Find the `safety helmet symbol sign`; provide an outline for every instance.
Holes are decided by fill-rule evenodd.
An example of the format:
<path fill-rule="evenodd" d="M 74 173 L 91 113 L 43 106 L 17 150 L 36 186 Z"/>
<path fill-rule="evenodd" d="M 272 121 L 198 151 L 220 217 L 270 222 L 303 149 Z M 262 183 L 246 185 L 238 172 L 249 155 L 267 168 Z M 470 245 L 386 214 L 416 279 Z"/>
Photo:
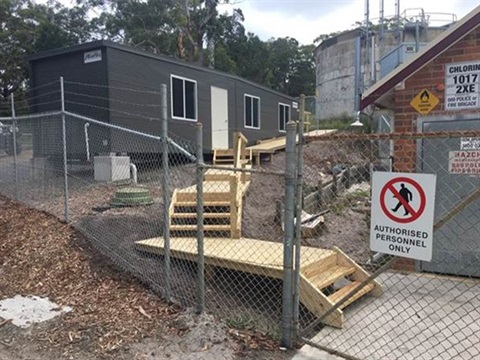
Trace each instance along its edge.
<path fill-rule="evenodd" d="M 396 222 L 401 223 L 410 223 L 418 219 L 424 212 L 426 204 L 426 198 L 425 193 L 420 184 L 411 178 L 405 177 L 396 177 L 387 182 L 383 187 L 380 194 L 380 203 L 382 210 L 387 217 Z"/>

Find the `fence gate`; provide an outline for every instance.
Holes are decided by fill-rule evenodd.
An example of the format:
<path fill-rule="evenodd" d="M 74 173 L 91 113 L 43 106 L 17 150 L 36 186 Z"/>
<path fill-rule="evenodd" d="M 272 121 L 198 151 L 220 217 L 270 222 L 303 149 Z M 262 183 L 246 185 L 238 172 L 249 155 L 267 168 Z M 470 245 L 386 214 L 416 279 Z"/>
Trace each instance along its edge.
<path fill-rule="evenodd" d="M 475 276 L 480 276 L 480 241 L 478 235 L 480 231 L 480 223 L 478 219 L 478 210 L 480 206 L 480 197 L 477 197 L 474 201 L 435 232 L 434 237 L 433 258 L 431 262 L 420 262 L 420 270 L 425 271 L 458 275 Z M 435 215 L 436 221 L 444 216 L 455 204 L 471 195 L 480 185 L 480 178 L 477 168 L 476 173 L 450 173 L 449 166 L 450 157 L 454 156 L 454 151 L 463 151 L 466 156 L 476 150 L 480 150 L 479 138 L 461 137 L 453 137 L 442 139 L 423 139 L 419 141 L 418 146 L 417 169 L 421 172 L 437 174 L 437 185 Z M 480 117 L 458 119 L 454 118 L 427 117 L 420 120 L 418 126 L 420 132 L 430 132 L 460 130 L 474 130 L 480 128 Z M 460 169 L 454 171 L 474 171 L 475 168 Z M 460 164 L 469 162 L 470 158 L 466 158 Z"/>

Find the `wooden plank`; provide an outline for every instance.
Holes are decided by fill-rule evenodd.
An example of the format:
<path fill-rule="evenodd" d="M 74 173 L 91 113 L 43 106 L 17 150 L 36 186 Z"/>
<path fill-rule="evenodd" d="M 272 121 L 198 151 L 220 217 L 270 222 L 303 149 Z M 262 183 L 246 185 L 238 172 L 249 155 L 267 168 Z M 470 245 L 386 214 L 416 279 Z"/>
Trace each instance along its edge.
<path fill-rule="evenodd" d="M 257 268 L 255 267 L 274 269 L 275 278 L 283 278 L 283 243 L 244 238 L 239 239 L 221 238 L 205 238 L 205 252 L 206 262 L 222 267 L 227 267 L 228 263 L 234 263 L 238 265 L 235 269 L 250 272 L 250 267 Z M 197 256 L 197 241 L 196 237 L 187 238 L 172 238 L 170 246 L 172 252 L 172 256 L 177 257 L 180 253 L 184 258 L 187 257 L 195 261 Z M 302 265 L 307 266 L 316 260 L 337 255 L 334 251 L 324 249 L 309 247 L 302 247 L 301 251 Z M 163 252 L 163 237 L 137 241 L 134 246 L 142 248 L 145 251 L 159 254 Z"/>
<path fill-rule="evenodd" d="M 208 212 L 204 212 L 204 217 L 207 218 L 228 218 L 230 217 L 230 213 L 218 213 Z M 181 218 L 186 219 L 195 218 L 197 217 L 197 213 L 173 213 L 172 216 L 174 218 Z"/>
<path fill-rule="evenodd" d="M 171 231 L 195 231 L 197 230 L 197 226 L 196 224 L 194 225 L 171 225 L 170 228 Z M 204 225 L 204 231 L 230 231 L 230 225 Z"/>
<path fill-rule="evenodd" d="M 355 281 L 346 286 L 343 287 L 328 297 L 329 300 L 334 304 L 340 301 L 349 293 L 359 286 L 361 282 L 359 281 Z M 375 285 L 370 283 L 363 288 L 350 298 L 344 303 L 339 307 L 343 309 L 361 297 L 365 295 L 374 289 Z"/>
<path fill-rule="evenodd" d="M 313 277 L 309 278 L 309 281 L 313 284 L 319 289 L 321 290 L 343 278 L 354 273 L 356 269 L 353 267 L 346 267 L 337 265 L 329 268 Z"/>
<path fill-rule="evenodd" d="M 334 251 L 338 253 L 338 265 L 347 266 L 351 266 L 355 267 L 356 271 L 352 276 L 353 279 L 359 281 L 363 281 L 371 275 L 367 271 L 360 266 L 352 259 L 345 253 L 337 247 L 333 247 Z M 382 296 L 383 290 L 380 284 L 375 280 L 373 280 L 372 283 L 374 286 L 372 293 L 372 295 L 377 297 Z"/>
<path fill-rule="evenodd" d="M 313 262 L 307 266 L 301 267 L 301 274 L 307 278 L 311 278 L 319 274 L 325 272 L 329 268 L 337 265 L 337 256 L 335 252 L 329 251 L 325 253 L 325 255 L 318 258 Z"/>
<path fill-rule="evenodd" d="M 232 238 L 240 238 L 240 235 L 237 230 L 237 222 L 239 221 L 238 212 L 239 201 L 238 200 L 238 185 L 239 180 L 237 176 L 233 174 L 230 178 L 230 204 L 231 202 L 230 209 L 230 233 Z"/>
<path fill-rule="evenodd" d="M 204 207 L 229 207 L 231 202 L 227 201 L 207 201 L 209 202 L 204 202 Z M 195 201 L 178 201 L 175 203 L 175 207 L 195 207 L 197 206 L 197 202 Z"/>
<path fill-rule="evenodd" d="M 168 226 L 170 226 L 172 221 L 172 214 L 174 213 L 175 205 L 177 201 L 177 189 L 174 189 L 174 191 L 171 200 L 169 208 L 169 222 Z"/>
<path fill-rule="evenodd" d="M 303 275 L 301 275 L 300 280 L 300 302 L 310 311 L 318 317 L 320 317 L 329 309 L 333 306 L 333 303 L 319 290 Z M 342 328 L 344 320 L 343 313 L 339 308 L 330 315 L 324 320 L 324 323 L 333 327 Z"/>

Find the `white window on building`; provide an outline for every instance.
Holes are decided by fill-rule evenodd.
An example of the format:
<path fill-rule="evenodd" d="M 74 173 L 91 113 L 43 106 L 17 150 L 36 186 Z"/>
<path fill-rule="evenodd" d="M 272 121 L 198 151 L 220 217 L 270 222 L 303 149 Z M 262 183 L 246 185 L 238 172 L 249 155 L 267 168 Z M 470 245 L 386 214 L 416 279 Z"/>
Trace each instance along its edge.
<path fill-rule="evenodd" d="M 192 121 L 197 121 L 197 83 L 193 80 L 171 75 L 171 100 L 172 118 L 176 119 Z"/>
<path fill-rule="evenodd" d="M 244 119 L 245 127 L 248 128 L 260 129 L 260 98 L 250 95 L 245 94 L 244 99 Z"/>
<path fill-rule="evenodd" d="M 290 120 L 290 106 L 286 104 L 280 103 L 279 104 L 279 110 L 278 114 L 279 124 L 279 130 L 282 131 L 286 131 L 286 125 Z"/>

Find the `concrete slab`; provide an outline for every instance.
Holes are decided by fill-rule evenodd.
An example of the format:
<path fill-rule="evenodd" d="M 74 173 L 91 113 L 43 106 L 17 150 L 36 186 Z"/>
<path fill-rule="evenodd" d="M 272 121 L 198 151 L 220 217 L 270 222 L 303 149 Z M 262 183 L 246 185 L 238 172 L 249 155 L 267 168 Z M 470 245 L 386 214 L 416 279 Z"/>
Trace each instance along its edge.
<path fill-rule="evenodd" d="M 6 320 L 12 320 L 12 324 L 24 328 L 28 327 L 34 323 L 44 322 L 53 318 L 61 314 L 73 310 L 67 306 L 61 308 L 56 304 L 46 298 L 42 298 L 35 296 L 25 296 L 17 295 L 12 298 L 4 299 L 0 301 L 0 317 Z"/>
<path fill-rule="evenodd" d="M 385 273 L 378 278 L 385 291 L 380 298 L 366 297 L 344 310 L 346 322 L 342 330 L 325 326 L 311 341 L 361 359 L 377 360 L 392 359 L 417 360 L 422 359 L 469 359 L 480 359 L 480 280 L 461 278 L 441 277 L 428 274 L 414 274 L 404 275 L 396 273 Z M 320 352 L 315 354 L 309 345 L 302 348 L 304 354 L 314 353 L 313 357 L 301 357 L 293 358 L 297 360 L 310 359 L 339 359 Z"/>
<path fill-rule="evenodd" d="M 343 360 L 343 358 L 336 356 L 330 354 L 326 352 L 313 347 L 308 345 L 306 345 L 301 348 L 292 358 L 292 360 Z"/>

